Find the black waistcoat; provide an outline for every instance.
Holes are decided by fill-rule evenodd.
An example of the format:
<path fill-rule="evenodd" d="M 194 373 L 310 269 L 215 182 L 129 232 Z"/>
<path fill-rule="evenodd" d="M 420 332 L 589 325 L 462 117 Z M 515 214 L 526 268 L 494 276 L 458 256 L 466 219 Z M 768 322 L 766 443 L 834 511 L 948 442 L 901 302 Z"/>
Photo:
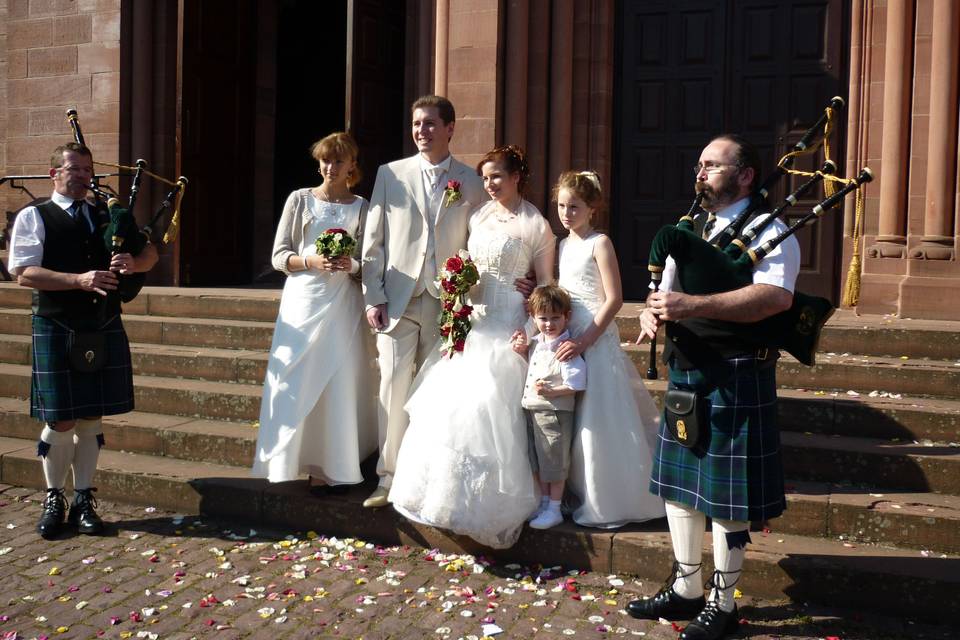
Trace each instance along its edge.
<path fill-rule="evenodd" d="M 81 216 L 76 220 L 52 201 L 47 201 L 37 206 L 44 228 L 43 257 L 41 266 L 52 271 L 67 273 L 82 273 L 92 270 L 107 270 L 110 263 L 110 253 L 105 244 L 100 230 L 105 222 L 105 212 L 95 209 L 88 204 L 87 209 L 92 214 L 95 230 L 92 234 L 85 219 Z M 33 314 L 54 319 L 78 329 L 89 329 L 96 328 L 108 319 L 120 313 L 120 301 L 117 295 L 111 294 L 105 297 L 93 292 L 75 289 L 62 291 L 33 291 Z"/>

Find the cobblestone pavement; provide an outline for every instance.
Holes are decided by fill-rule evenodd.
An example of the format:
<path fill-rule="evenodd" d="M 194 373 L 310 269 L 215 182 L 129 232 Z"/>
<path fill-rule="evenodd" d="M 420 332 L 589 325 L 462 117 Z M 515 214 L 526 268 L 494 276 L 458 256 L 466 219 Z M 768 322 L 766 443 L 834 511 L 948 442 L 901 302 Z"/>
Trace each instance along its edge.
<path fill-rule="evenodd" d="M 89 537 L 66 533 L 59 540 L 46 542 L 34 532 L 43 493 L 0 484 L 0 640 L 39 638 L 318 638 L 365 639 L 554 638 L 558 637 L 676 639 L 678 630 L 668 623 L 633 620 L 622 608 L 639 594 L 652 594 L 659 586 L 623 576 L 600 575 L 565 567 L 548 568 L 492 565 L 469 556 L 447 556 L 417 548 L 381 547 L 367 541 L 323 537 L 322 532 L 253 531 L 247 526 L 218 522 L 141 507 L 103 502 L 99 510 L 111 524 L 105 537 Z M 955 637 L 951 631 L 903 621 L 820 611 L 784 602 L 761 601 L 745 595 L 739 599 L 744 624 L 737 638 L 804 640 L 836 638 L 881 640 Z"/>

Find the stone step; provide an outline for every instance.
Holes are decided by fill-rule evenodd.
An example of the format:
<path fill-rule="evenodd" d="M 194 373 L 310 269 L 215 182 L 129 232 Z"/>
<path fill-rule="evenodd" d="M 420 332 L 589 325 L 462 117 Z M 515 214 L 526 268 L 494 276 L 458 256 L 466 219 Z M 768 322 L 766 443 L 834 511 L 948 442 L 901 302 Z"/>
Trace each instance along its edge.
<path fill-rule="evenodd" d="M 824 327 L 819 345 L 819 353 L 841 353 L 868 354 L 895 357 L 906 356 L 912 359 L 927 358 L 942 360 L 960 361 L 960 321 L 925 320 L 907 319 L 881 315 L 859 316 L 848 310 L 837 310 Z M 644 307 L 643 303 L 625 303 L 617 316 L 617 322 L 623 340 L 633 342 L 639 334 L 639 314 Z"/>
<path fill-rule="evenodd" d="M 225 382 L 237 382 L 259 384 L 264 380 L 268 355 L 267 351 L 260 351 L 172 345 L 157 345 L 146 343 L 131 343 L 131 356 L 134 372 L 141 375 L 176 377 Z M 29 365 L 31 361 L 31 336 L 0 334 L 0 362 Z"/>
<path fill-rule="evenodd" d="M 629 573 L 656 584 L 669 571 L 672 555 L 664 519 L 610 531 L 581 528 L 569 522 L 546 531 L 525 529 L 517 545 L 506 551 L 487 550 L 469 539 L 405 520 L 391 509 L 364 509 L 360 504 L 372 488 L 371 482 L 351 489 L 347 495 L 316 498 L 307 492 L 303 481 L 275 484 L 246 477 L 246 469 L 194 463 L 104 450 L 96 479 L 98 494 L 104 498 L 170 509 L 179 512 L 237 519 L 254 528 L 265 525 L 297 531 L 318 530 L 328 535 L 351 536 L 383 544 L 407 544 L 446 552 L 480 554 L 502 561 L 518 560 L 528 564 L 563 565 L 601 572 Z M 960 582 L 954 557 L 926 557 L 915 549 L 908 550 L 769 532 L 753 532 L 740 589 L 749 595 L 819 602 L 956 625 L 955 611 L 960 605 Z M 0 438 L 0 482 L 40 488 L 42 476 L 33 441 Z M 705 570 L 710 572 L 711 542 L 709 532 L 704 539 Z"/>
<path fill-rule="evenodd" d="M 960 363 L 947 360 L 909 359 L 876 356 L 825 354 L 818 354 L 816 365 L 811 367 L 802 364 L 788 355 L 782 356 L 777 365 L 777 384 L 782 387 L 819 391 L 855 391 L 868 394 L 872 392 L 931 397 L 960 398 Z M 649 364 L 649 347 L 624 343 L 624 348 L 631 358 L 641 375 L 645 375 Z M 668 368 L 662 363 L 657 363 L 659 377 L 666 378 Z"/>
<path fill-rule="evenodd" d="M 124 304 L 124 313 L 161 316 L 263 321 L 273 323 L 277 317 L 281 289 L 189 288 L 146 286 L 132 302 Z M 12 283 L 0 283 L 0 307 L 25 308 L 29 309 L 31 304 L 31 290 Z"/>
<path fill-rule="evenodd" d="M 134 375 L 135 407 L 140 411 L 169 415 L 195 417 L 214 420 L 227 420 L 252 422 L 258 419 L 262 385 L 216 382 L 200 380 L 190 380 L 166 377 Z M 0 363 L 0 397 L 13 398 L 29 398 L 31 370 L 29 366 Z"/>
<path fill-rule="evenodd" d="M 123 323 L 131 342 L 244 350 L 268 350 L 271 344 L 274 322 L 196 318 L 180 318 L 130 314 L 124 314 Z M 25 309 L 0 308 L 0 326 L 5 334 L 31 335 L 30 311 Z"/>
<path fill-rule="evenodd" d="M 826 483 L 788 480 L 786 484 L 788 508 L 782 516 L 766 523 L 768 531 L 846 541 L 852 543 L 874 543 L 941 553 L 960 553 L 960 496 L 921 492 L 901 493 L 870 492 L 847 486 Z"/>
<path fill-rule="evenodd" d="M 250 423 L 207 420 L 138 411 L 103 418 L 107 449 L 148 455 L 172 457 L 184 460 L 241 467 L 251 467 L 258 431 Z M 40 432 L 39 422 L 29 416 L 29 403 L 24 400 L 0 397 L 0 436 L 30 440 L 37 440 Z"/>
<path fill-rule="evenodd" d="M 785 476 L 797 480 L 828 482 L 867 488 L 871 491 L 925 492 L 960 495 L 960 448 L 954 446 L 922 445 L 910 443 L 896 443 L 873 439 L 783 431 L 781 435 Z"/>
<path fill-rule="evenodd" d="M 879 489 L 860 489 L 845 485 L 797 480 L 787 480 L 789 508 L 784 516 L 774 521 L 776 531 L 811 536 L 832 537 L 843 536 L 848 540 L 883 543 L 928 550 L 951 552 L 960 551 L 960 497 L 926 492 L 882 494 Z M 252 462 L 257 431 L 248 424 L 193 419 L 141 412 L 132 412 L 122 416 L 109 416 L 104 419 L 107 449 L 214 464 L 249 468 Z M 28 416 L 27 402 L 20 400 L 0 399 L 0 436 L 35 442 L 39 432 L 38 423 Z M 798 454 L 785 439 L 785 459 L 795 459 Z M 807 477 L 787 463 L 788 478 Z"/>
<path fill-rule="evenodd" d="M 960 361 L 960 322 L 906 319 L 889 316 L 859 316 L 850 311 L 838 310 L 824 328 L 820 345 L 820 352 L 868 354 L 915 359 L 925 358 Z M 260 322 L 272 325 L 276 318 L 280 295 L 280 289 L 199 289 L 168 287 L 145 287 L 140 296 L 124 308 L 130 315 L 149 315 L 154 317 L 215 319 Z M 30 309 L 31 291 L 11 283 L 0 283 L 0 308 Z M 626 303 L 618 314 L 617 321 L 624 339 L 632 341 L 639 333 L 638 315 L 645 305 L 641 303 Z M 9 319 L 0 315 L 0 324 L 8 334 L 15 332 L 5 327 Z M 235 339 L 232 344 L 209 345 L 230 348 L 238 344 Z M 263 348 L 252 344 L 239 344 L 240 348 Z M 23 332 L 29 334 L 29 322 Z"/>

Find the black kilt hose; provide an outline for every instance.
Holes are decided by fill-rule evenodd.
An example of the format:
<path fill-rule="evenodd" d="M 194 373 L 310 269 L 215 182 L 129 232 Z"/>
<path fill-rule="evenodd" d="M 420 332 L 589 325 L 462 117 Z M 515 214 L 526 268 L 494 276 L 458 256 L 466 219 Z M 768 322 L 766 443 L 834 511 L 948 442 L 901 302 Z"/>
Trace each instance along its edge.
<path fill-rule="evenodd" d="M 700 391 L 710 404 L 709 441 L 704 449 L 689 449 L 679 444 L 671 435 L 662 418 L 651 474 L 650 491 L 662 498 L 684 504 L 713 518 L 737 521 L 757 521 L 779 516 L 786 507 L 779 432 L 776 423 L 776 366 L 758 366 L 755 357 L 726 359 L 723 371 L 678 370 L 671 366 L 669 373 L 669 387 Z"/>
<path fill-rule="evenodd" d="M 98 372 L 82 373 L 71 369 L 68 358 L 72 330 L 63 324 L 34 314 L 32 325 L 33 356 L 31 394 L 31 416 L 46 422 L 52 422 L 125 413 L 134 409 L 131 357 L 128 340 L 120 316 L 115 316 L 104 325 L 106 360 L 105 365 Z"/>

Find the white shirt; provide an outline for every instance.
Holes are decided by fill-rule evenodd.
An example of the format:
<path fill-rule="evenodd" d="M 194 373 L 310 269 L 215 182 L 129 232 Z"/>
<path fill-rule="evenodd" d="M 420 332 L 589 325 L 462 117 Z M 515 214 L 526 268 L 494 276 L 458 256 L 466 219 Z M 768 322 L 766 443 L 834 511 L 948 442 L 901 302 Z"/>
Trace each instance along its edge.
<path fill-rule="evenodd" d="M 41 266 L 43 259 L 43 246 L 45 239 L 45 230 L 41 216 L 36 206 L 31 206 L 24 209 L 17 214 L 12 231 L 9 252 L 9 268 L 12 273 L 16 269 L 31 266 Z M 68 210 L 73 204 L 75 200 L 54 191 L 50 199 L 55 204 L 59 206 L 69 214 Z M 89 206 L 85 204 L 78 212 L 83 215 L 90 226 Z"/>
<path fill-rule="evenodd" d="M 424 258 L 424 265 L 415 286 L 413 296 L 421 295 L 426 289 L 432 297 L 440 297 L 435 282 L 437 274 L 436 258 L 436 246 L 434 226 L 442 204 L 445 183 L 444 178 L 448 174 L 453 156 L 448 154 L 446 158 L 436 165 L 431 164 L 424 156 L 419 155 L 423 189 L 425 194 L 425 201 L 429 209 L 425 214 L 427 221 L 427 245 Z M 436 190 L 432 186 L 430 169 L 439 170 L 439 174 L 436 178 Z"/>
<path fill-rule="evenodd" d="M 431 164 L 423 155 L 420 155 L 420 163 L 423 186 L 427 202 L 431 202 L 436 192 L 432 189 L 430 170 L 434 169 L 439 170 L 439 174 L 436 179 L 437 190 L 442 191 L 445 186 L 444 178 L 448 174 L 452 159 L 452 155 L 448 154 L 444 160 L 435 165 Z M 438 209 L 430 212 L 430 219 L 435 220 L 439 207 Z"/>
<path fill-rule="evenodd" d="M 563 341 L 570 339 L 569 331 L 565 331 L 556 338 L 548 341 L 542 333 L 533 337 L 534 343 L 530 352 L 527 376 L 522 401 L 522 407 L 530 409 L 544 409 L 573 410 L 573 396 L 564 396 L 553 398 L 546 398 L 536 393 L 535 384 L 538 380 L 549 377 L 553 371 L 558 369 L 561 383 L 576 391 L 582 391 L 586 389 L 587 374 L 585 361 L 579 355 L 565 362 L 556 361 L 555 351 Z"/>
<path fill-rule="evenodd" d="M 753 283 L 774 285 L 793 293 L 800 266 L 800 249 L 795 234 L 787 238 L 753 268 Z M 710 240 L 720 234 L 749 204 L 749 198 L 743 198 L 716 213 L 717 219 L 711 233 Z M 681 291 L 681 285 L 676 281 L 676 262 L 670 255 L 665 262 L 660 291 Z M 750 244 L 750 248 L 757 247 L 774 238 L 788 228 L 779 218 L 771 224 Z M 762 214 L 755 217 L 746 227 L 751 228 L 768 218 L 770 214 Z"/>

